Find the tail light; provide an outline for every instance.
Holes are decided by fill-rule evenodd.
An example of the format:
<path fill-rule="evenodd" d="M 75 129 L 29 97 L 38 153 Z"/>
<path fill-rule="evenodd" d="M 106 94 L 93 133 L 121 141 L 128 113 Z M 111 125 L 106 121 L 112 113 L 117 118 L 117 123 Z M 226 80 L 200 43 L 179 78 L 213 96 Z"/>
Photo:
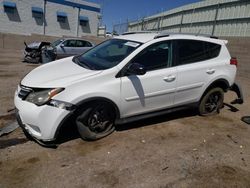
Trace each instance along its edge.
<path fill-rule="evenodd" d="M 237 67 L 238 66 L 238 62 L 236 58 L 234 57 L 233 56 L 230 60 L 230 65 L 235 65 Z"/>

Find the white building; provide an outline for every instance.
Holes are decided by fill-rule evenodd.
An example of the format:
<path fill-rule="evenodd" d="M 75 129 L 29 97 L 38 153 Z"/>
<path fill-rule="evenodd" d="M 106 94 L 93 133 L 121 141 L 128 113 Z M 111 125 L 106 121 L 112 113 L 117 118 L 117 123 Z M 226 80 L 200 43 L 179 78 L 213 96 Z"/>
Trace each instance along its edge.
<path fill-rule="evenodd" d="M 27 35 L 32 34 L 36 34 L 56 36 L 76 36 L 93 35 L 97 35 L 97 32 L 101 15 L 100 5 L 88 2 L 81 0 L 0 0 L 0 32 L 4 33 L 23 34 Z"/>

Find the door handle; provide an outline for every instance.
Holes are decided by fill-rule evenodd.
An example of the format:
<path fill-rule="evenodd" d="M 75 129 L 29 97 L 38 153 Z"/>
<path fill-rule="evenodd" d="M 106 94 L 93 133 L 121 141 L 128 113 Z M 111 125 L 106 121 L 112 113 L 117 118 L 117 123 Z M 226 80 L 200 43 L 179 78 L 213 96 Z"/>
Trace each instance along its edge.
<path fill-rule="evenodd" d="M 171 76 L 164 77 L 163 80 L 167 82 L 171 82 L 175 80 L 176 78 L 176 76 L 170 75 Z"/>
<path fill-rule="evenodd" d="M 205 72 L 208 74 L 212 74 L 215 73 L 215 69 L 209 69 Z"/>

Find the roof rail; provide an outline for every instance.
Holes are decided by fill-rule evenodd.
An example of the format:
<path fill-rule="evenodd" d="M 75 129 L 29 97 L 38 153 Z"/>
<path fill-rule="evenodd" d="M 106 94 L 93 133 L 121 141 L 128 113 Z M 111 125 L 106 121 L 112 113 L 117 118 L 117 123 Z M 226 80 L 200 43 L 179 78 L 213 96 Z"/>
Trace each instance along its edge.
<path fill-rule="evenodd" d="M 149 31 L 136 31 L 132 32 L 126 32 L 120 35 L 124 35 L 137 34 L 142 34 L 151 33 L 155 33 L 157 32 Z"/>
<path fill-rule="evenodd" d="M 198 36 L 207 37 L 209 38 L 218 39 L 218 37 L 211 35 L 201 34 L 197 33 L 199 34 L 195 33 L 173 33 L 163 32 L 159 34 L 154 37 L 154 39 L 165 37 L 169 37 L 171 35 L 183 35 Z"/>

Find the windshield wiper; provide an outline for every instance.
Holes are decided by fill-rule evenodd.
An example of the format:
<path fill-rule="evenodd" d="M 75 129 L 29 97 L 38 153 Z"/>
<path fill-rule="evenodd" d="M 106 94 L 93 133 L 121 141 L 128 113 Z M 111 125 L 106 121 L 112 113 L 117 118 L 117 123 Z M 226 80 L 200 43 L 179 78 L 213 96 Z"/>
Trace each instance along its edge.
<path fill-rule="evenodd" d="M 78 64 L 79 62 L 80 61 L 76 58 L 79 56 L 74 56 L 72 60 L 74 63 Z M 77 59 L 77 60 L 76 61 L 76 59 Z"/>
<path fill-rule="evenodd" d="M 79 56 L 74 56 L 72 60 L 72 61 L 81 66 L 88 69 L 92 69 L 91 68 L 88 64 L 83 62 L 79 60 Z"/>

